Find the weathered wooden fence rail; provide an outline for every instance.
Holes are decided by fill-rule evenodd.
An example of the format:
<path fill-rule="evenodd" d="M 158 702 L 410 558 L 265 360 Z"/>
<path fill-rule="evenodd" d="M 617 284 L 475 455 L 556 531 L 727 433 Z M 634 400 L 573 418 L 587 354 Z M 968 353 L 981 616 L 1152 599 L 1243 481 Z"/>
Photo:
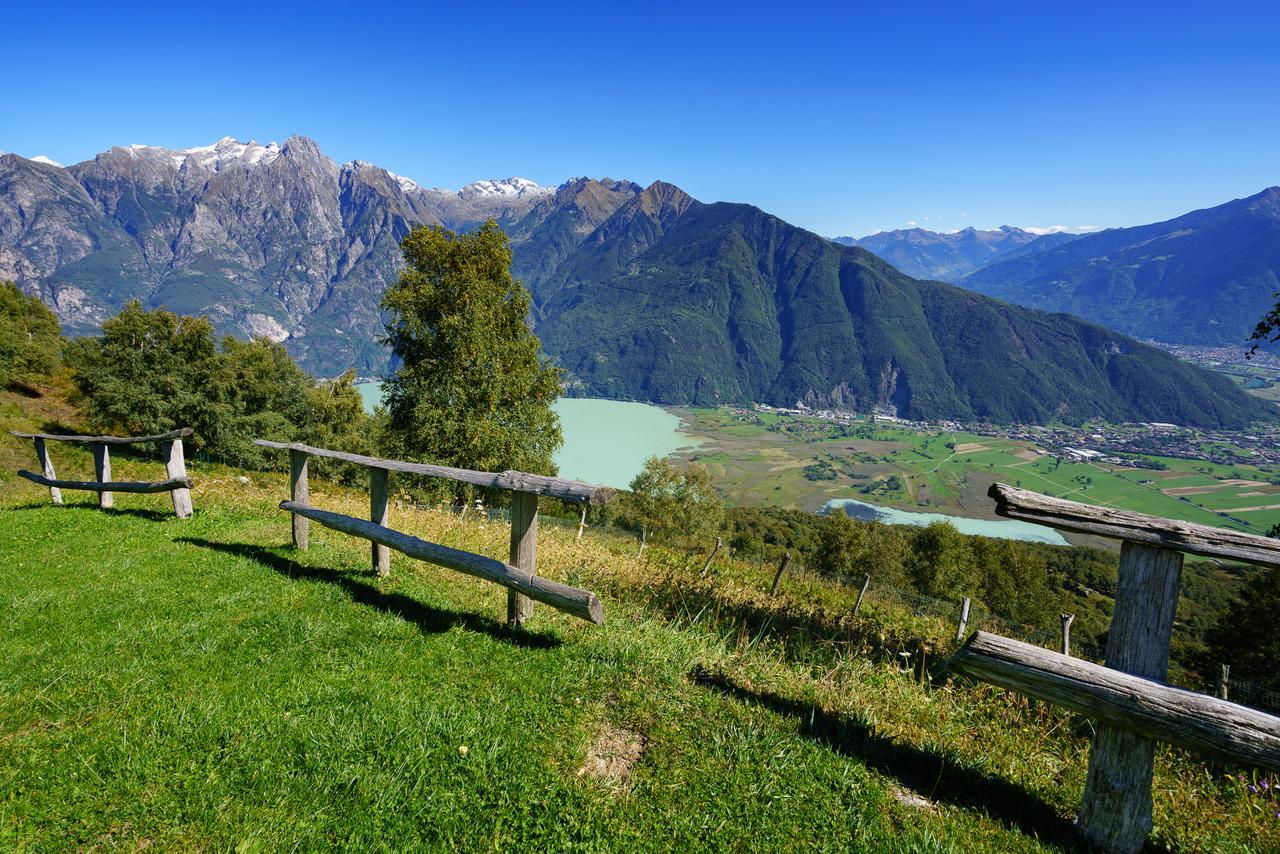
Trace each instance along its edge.
<path fill-rule="evenodd" d="M 113 493 L 147 493 L 170 492 L 175 514 L 180 518 L 189 518 L 193 511 L 190 493 L 192 482 L 186 471 L 182 440 L 193 433 L 192 428 L 182 428 L 164 434 L 134 437 L 33 434 L 11 431 L 15 437 L 32 440 L 41 474 L 20 469 L 19 476 L 50 489 L 52 503 L 62 505 L 61 489 L 93 491 L 97 493 L 99 506 L 103 508 L 113 507 Z M 110 446 L 157 443 L 165 447 L 167 480 L 152 482 L 124 482 L 111 480 Z M 55 441 L 90 445 L 94 457 L 95 481 L 58 480 L 46 445 L 47 441 Z"/>
<path fill-rule="evenodd" d="M 1098 723 L 1090 753 L 1084 798 L 1078 820 L 1079 830 L 1087 843 L 1109 851 L 1135 852 L 1141 850 L 1152 826 L 1152 776 L 1156 741 L 1165 741 L 1228 761 L 1280 771 L 1280 718 L 1220 699 L 1165 685 L 1184 552 L 1280 568 L 1280 540 L 1053 498 L 996 483 L 990 489 L 997 514 L 1065 530 L 1123 540 L 1116 593 L 1104 667 L 989 633 L 976 632 L 950 662 L 951 669 L 1096 718 Z M 1064 614 L 1064 648 L 1069 644 L 1069 621 Z"/>
<path fill-rule="evenodd" d="M 373 570 L 384 577 L 390 573 L 390 550 L 398 551 L 411 557 L 485 579 L 508 588 L 508 622 L 521 626 L 532 614 L 533 600 L 597 624 L 603 624 L 603 608 L 596 594 L 536 576 L 537 504 L 540 495 L 580 504 L 604 504 L 615 494 L 613 489 L 592 484 L 512 471 L 493 473 L 371 457 L 293 443 L 255 440 L 257 446 L 290 451 L 290 500 L 280 502 L 280 508 L 292 513 L 292 537 L 295 548 L 308 548 L 308 521 L 370 541 Z M 512 491 L 510 563 L 436 544 L 394 530 L 387 526 L 389 472 L 444 478 L 481 487 Z M 308 458 L 312 456 L 335 459 L 370 469 L 370 521 L 309 506 Z"/>

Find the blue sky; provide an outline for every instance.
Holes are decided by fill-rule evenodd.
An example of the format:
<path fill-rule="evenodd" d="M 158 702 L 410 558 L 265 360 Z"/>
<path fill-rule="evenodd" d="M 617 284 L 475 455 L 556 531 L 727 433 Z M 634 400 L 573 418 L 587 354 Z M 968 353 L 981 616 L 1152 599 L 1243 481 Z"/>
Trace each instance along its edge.
<path fill-rule="evenodd" d="M 7 87 L 0 115 L 0 150 L 74 163 L 114 144 L 201 145 L 227 135 L 266 142 L 297 133 L 313 137 L 334 160 L 366 159 L 428 185 L 454 187 L 481 178 L 519 175 L 552 185 L 574 175 L 672 181 L 703 201 L 747 201 L 819 233 L 860 235 L 913 222 L 939 231 L 973 226 L 1113 226 L 1150 222 L 1280 185 L 1280 13 L 1275 4 L 850 4 L 607 4 L 414 4 L 168 3 L 154 6 L 140 0 L 126 4 L 28 4 L 3 11 Z"/>

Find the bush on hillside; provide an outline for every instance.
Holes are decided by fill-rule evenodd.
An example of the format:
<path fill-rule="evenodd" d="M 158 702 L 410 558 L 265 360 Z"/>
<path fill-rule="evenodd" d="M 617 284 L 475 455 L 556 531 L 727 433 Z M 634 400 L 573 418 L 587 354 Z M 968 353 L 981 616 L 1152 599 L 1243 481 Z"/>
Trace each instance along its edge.
<path fill-rule="evenodd" d="M 22 293 L 14 282 L 3 280 L 0 284 L 0 389 L 46 380 L 60 369 L 62 341 L 57 317 L 36 297 Z"/>
<path fill-rule="evenodd" d="M 357 452 L 370 451 L 372 429 L 350 372 L 335 380 L 318 384 L 294 362 L 281 345 L 260 338 L 245 342 L 227 336 L 215 345 L 212 325 L 207 318 L 182 317 L 163 310 L 147 311 L 135 300 L 104 324 L 101 338 L 79 340 L 72 350 L 76 384 L 83 396 L 82 411 L 92 429 L 132 436 L 161 433 L 186 425 L 195 429 L 192 444 L 196 451 L 212 459 L 250 468 L 266 468 L 279 464 L 277 454 L 252 444 L 255 438 L 294 441 Z M 341 473 L 341 468 L 317 459 L 317 472 Z"/>

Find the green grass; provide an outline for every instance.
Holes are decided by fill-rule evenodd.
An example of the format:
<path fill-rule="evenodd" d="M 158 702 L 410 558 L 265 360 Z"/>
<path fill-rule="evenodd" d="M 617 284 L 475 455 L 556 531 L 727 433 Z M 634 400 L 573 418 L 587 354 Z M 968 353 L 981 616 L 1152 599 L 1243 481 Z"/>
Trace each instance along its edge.
<path fill-rule="evenodd" d="M 989 851 L 1038 850 L 1063 844 L 1083 786 L 1089 723 L 990 688 L 954 685 L 930 691 L 889 661 L 899 646 L 944 655 L 945 625 L 873 609 L 861 623 L 848 618 L 848 591 L 817 579 L 790 580 L 777 600 L 765 596 L 769 570 L 723 560 L 709 581 L 695 579 L 699 558 L 652 547 L 637 561 L 632 544 L 545 526 L 538 541 L 542 573 L 601 593 L 607 624 L 597 628 L 538 606 L 528 631 L 504 628 L 505 594 L 491 585 L 395 555 L 389 580 L 369 573 L 367 544 L 314 526 L 308 552 L 289 549 L 287 517 L 275 508 L 284 478 L 194 464 L 196 516 L 172 519 L 165 496 L 118 496 L 114 512 L 81 503 L 55 509 L 41 490 L 9 477 L 25 449 L 0 443 L 0 610 L 7 618 L 0 640 L 0 849 L 13 850 L 120 848 L 275 850 L 439 848 Z M 1170 749 L 1159 751 L 1156 784 L 1156 841 L 1181 850 L 1266 850 L 1280 844 L 1277 821 L 1251 804 L 1242 786 Z M 437 541 L 500 557 L 508 529 L 431 512 L 392 510 L 392 525 Z M 592 757 L 603 738 L 643 749 L 626 780 L 597 775 Z M 316 481 L 313 503 L 357 514 L 365 505 L 362 495 Z M 88 456 L 57 445 L 54 458 L 67 474 L 88 472 Z M 114 468 L 122 478 L 151 476 L 157 463 L 120 458 Z"/>

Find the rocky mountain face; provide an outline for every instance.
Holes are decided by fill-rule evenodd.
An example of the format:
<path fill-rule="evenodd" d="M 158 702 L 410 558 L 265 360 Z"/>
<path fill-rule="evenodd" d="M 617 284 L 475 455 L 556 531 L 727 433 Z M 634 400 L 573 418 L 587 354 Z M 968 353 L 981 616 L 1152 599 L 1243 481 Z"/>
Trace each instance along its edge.
<path fill-rule="evenodd" d="M 1078 235 L 1061 232 L 1038 234 L 1011 226 L 1003 226 L 998 229 L 982 230 L 967 228 L 957 232 L 943 233 L 917 228 L 880 232 L 863 238 L 843 237 L 833 238 L 836 243 L 847 246 L 859 246 L 881 257 L 906 274 L 916 278 L 956 283 L 964 276 L 1001 258 L 1042 251 L 1073 239 Z"/>
<path fill-rule="evenodd" d="M 208 314 L 221 332 L 281 339 L 308 369 L 325 376 L 353 366 L 365 374 L 385 369 L 387 354 L 377 342 L 383 331 L 376 301 L 400 269 L 399 241 L 416 223 L 465 228 L 492 216 L 505 224 L 519 219 L 556 192 L 523 179 L 479 182 L 457 191 L 429 189 L 361 160 L 338 166 L 309 139 L 294 136 L 280 146 L 222 140 L 213 145 L 178 151 L 149 146 L 118 147 L 66 169 L 11 155 L 0 156 L 0 278 L 11 278 L 52 306 L 69 332 L 91 332 L 130 298 L 179 312 Z"/>
<path fill-rule="evenodd" d="M 511 235 L 514 272 L 534 293 L 533 324 L 577 392 L 671 403 L 760 402 L 891 409 L 904 416 L 1034 421 L 1095 416 L 1235 427 L 1275 412 L 1268 404 L 1243 395 L 1229 382 L 1120 335 L 1072 318 L 1019 308 L 946 285 L 912 279 L 861 247 L 843 247 L 746 205 L 701 203 L 671 184 L 580 178 L 550 189 L 519 178 L 474 183 L 457 191 L 430 189 L 364 161 L 336 165 L 309 139 L 294 136 L 279 146 L 231 141 L 179 151 L 143 146 L 114 149 L 67 168 L 10 155 L 0 156 L 0 275 L 43 297 L 71 332 L 91 332 L 130 298 L 183 313 L 207 313 L 222 332 L 280 340 L 310 372 L 329 377 L 351 367 L 368 376 L 387 369 L 378 299 L 400 269 L 399 241 L 417 223 L 468 229 L 492 216 Z M 1009 257 L 1039 244 L 1009 230 L 998 242 Z M 976 234 L 951 242 L 956 251 L 984 240 Z"/>
<path fill-rule="evenodd" d="M 1085 235 L 1044 252 L 1007 257 L 968 275 L 960 283 L 965 287 L 1019 304 L 1076 314 L 1135 336 L 1173 343 L 1213 345 L 1241 344 L 1273 303 L 1273 295 L 1280 290 L 1280 187 L 1273 187 L 1258 194 L 1154 224 Z"/>

